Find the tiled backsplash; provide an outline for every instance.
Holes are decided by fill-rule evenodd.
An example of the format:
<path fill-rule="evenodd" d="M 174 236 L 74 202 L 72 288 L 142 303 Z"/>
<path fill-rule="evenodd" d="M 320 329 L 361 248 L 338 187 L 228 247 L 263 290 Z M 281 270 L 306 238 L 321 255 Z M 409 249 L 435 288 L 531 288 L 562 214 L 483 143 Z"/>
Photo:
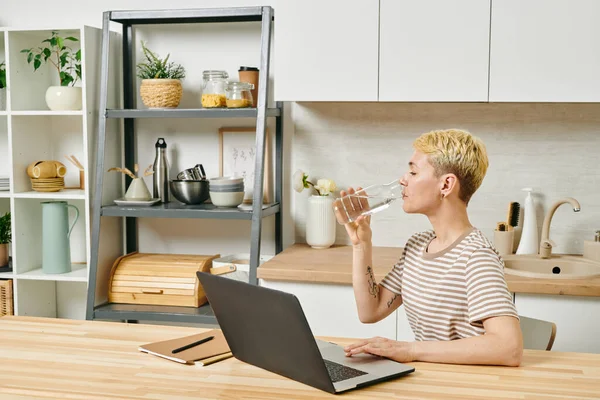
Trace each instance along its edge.
<path fill-rule="evenodd" d="M 509 201 L 518 201 L 523 207 L 525 195 L 521 188 L 534 187 L 539 231 L 546 213 L 553 202 L 567 196 L 575 197 L 581 203 L 581 213 L 574 213 L 569 205 L 559 207 L 552 221 L 550 236 L 557 244 L 556 253 L 582 253 L 584 240 L 593 240 L 595 230 L 600 229 L 600 173 L 597 169 L 600 150 L 600 104 L 518 104 L 452 103 L 300 103 L 293 106 L 295 129 L 292 172 L 301 168 L 314 179 L 325 178 L 334 179 L 340 188 L 391 181 L 404 173 L 413 150 L 412 142 L 421 133 L 435 129 L 456 128 L 466 129 L 483 140 L 487 147 L 490 164 L 486 178 L 469 205 L 470 221 L 491 239 L 496 222 L 506 219 Z M 431 228 L 425 216 L 404 214 L 399 200 L 387 210 L 373 217 L 374 244 L 378 246 L 402 246 L 412 233 Z M 293 191 L 296 242 L 305 242 L 306 199 L 310 192 L 306 190 L 299 194 Z M 338 226 L 336 244 L 349 244 L 344 227 Z"/>

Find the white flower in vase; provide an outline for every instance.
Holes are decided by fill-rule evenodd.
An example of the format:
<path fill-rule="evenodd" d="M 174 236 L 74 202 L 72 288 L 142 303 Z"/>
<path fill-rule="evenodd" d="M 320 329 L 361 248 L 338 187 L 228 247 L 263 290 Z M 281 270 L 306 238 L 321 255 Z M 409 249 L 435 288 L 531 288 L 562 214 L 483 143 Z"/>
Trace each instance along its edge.
<path fill-rule="evenodd" d="M 334 181 L 329 179 L 319 179 L 315 188 L 321 196 L 326 196 L 336 191 L 337 187 Z"/>
<path fill-rule="evenodd" d="M 308 175 L 301 170 L 297 170 L 293 175 L 292 180 L 292 185 L 295 191 L 302 192 L 304 188 L 309 188 L 312 186 L 316 191 L 319 196 L 327 196 L 337 190 L 337 187 L 334 181 L 330 179 L 319 179 L 316 185 L 308 180 Z"/>

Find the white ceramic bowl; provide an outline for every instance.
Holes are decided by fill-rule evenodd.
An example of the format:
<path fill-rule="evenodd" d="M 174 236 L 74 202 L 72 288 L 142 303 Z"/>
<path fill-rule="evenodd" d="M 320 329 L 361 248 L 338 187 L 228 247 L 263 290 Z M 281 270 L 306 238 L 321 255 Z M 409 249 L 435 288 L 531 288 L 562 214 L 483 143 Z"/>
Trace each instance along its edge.
<path fill-rule="evenodd" d="M 244 191 L 238 192 L 217 192 L 209 191 L 211 201 L 215 206 L 222 207 L 236 207 L 243 203 L 244 197 Z"/>
<path fill-rule="evenodd" d="M 217 178 L 213 178 L 209 179 L 210 186 L 216 187 L 215 186 L 225 185 L 229 186 L 237 184 L 243 184 L 243 178 L 241 177 L 215 177 Z"/>

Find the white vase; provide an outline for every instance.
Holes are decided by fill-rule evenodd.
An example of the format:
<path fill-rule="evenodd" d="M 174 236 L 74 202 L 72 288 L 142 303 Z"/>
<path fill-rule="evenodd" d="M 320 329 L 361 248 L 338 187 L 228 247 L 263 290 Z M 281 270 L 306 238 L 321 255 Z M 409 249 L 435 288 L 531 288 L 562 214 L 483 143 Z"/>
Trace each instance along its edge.
<path fill-rule="evenodd" d="M 126 200 L 135 201 L 141 201 L 150 200 L 152 197 L 142 177 L 139 177 L 132 180 L 127 191 L 124 196 Z"/>
<path fill-rule="evenodd" d="M 306 227 L 306 242 L 312 247 L 316 249 L 324 249 L 329 247 L 334 244 L 336 235 L 336 220 L 333 209 L 334 196 L 325 196 L 313 195 L 308 200 Z"/>
<path fill-rule="evenodd" d="M 76 111 L 82 109 L 82 92 L 81 87 L 57 86 L 51 86 L 46 90 L 45 98 L 47 105 L 52 111 Z"/>

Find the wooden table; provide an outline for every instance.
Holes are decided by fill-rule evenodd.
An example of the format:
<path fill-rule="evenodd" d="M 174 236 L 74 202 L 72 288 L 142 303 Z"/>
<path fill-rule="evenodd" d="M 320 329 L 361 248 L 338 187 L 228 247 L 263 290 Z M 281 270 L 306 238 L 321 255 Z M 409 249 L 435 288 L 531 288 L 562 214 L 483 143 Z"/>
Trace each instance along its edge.
<path fill-rule="evenodd" d="M 325 249 L 316 250 L 305 244 L 294 244 L 259 267 L 257 271 L 258 278 L 267 280 L 318 283 L 352 284 L 352 250 L 351 246 L 338 245 Z M 516 293 L 531 293 L 557 295 L 590 296 L 600 296 L 600 277 L 585 279 L 549 279 L 531 278 L 505 274 L 509 290 Z M 394 247 L 373 247 L 373 270 L 379 282 L 392 268 L 402 254 L 402 248 Z"/>
<path fill-rule="evenodd" d="M 312 399 L 331 398 L 335 396 L 244 363 L 233 358 L 204 367 L 183 365 L 139 352 L 137 348 L 140 344 L 198 333 L 203 329 L 154 325 L 121 324 L 116 322 L 82 321 L 23 317 L 2 317 L 0 321 L 0 399 L 7 399 L 177 399 Z M 600 355 L 592 354 L 526 351 L 522 367 L 518 368 L 411 363 L 417 370 L 408 376 L 339 395 L 346 399 L 544 399 L 600 399 Z M 352 342 L 348 339 L 336 339 L 340 343 Z"/>

